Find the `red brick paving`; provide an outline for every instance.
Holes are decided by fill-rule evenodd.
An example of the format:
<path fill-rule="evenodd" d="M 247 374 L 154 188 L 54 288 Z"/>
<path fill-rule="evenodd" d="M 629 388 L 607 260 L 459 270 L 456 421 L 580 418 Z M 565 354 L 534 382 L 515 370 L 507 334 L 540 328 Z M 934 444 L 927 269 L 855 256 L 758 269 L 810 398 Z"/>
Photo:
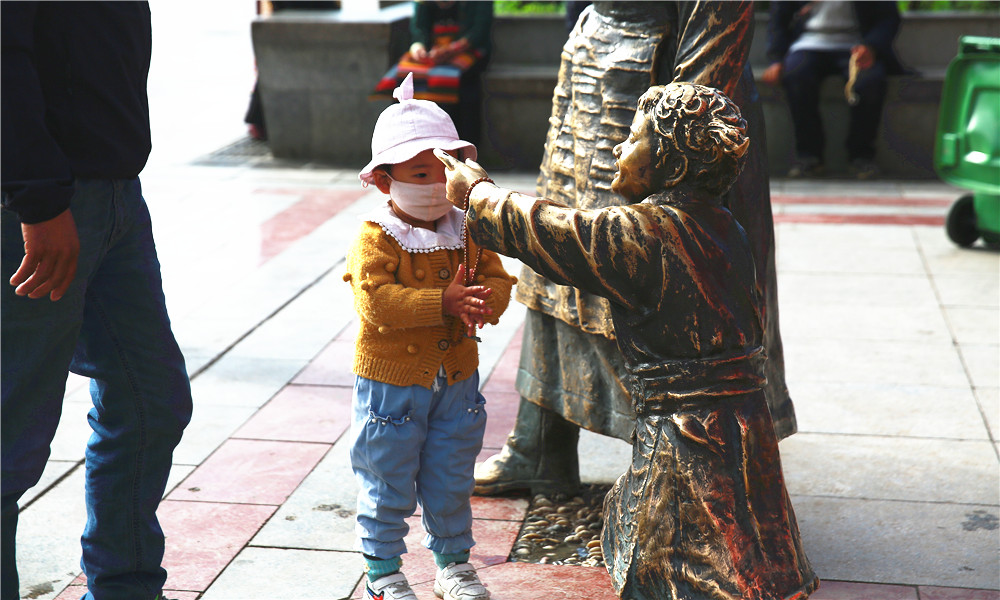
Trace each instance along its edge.
<path fill-rule="evenodd" d="M 224 443 L 167 497 L 173 500 L 281 505 L 330 449 L 332 444 L 230 439 Z"/>

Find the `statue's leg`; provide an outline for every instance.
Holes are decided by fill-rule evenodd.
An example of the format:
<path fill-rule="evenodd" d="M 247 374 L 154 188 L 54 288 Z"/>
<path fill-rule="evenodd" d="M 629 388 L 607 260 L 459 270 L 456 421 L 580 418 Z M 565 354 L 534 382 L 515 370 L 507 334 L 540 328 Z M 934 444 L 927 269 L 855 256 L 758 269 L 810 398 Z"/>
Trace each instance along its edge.
<path fill-rule="evenodd" d="M 487 495 L 516 490 L 575 493 L 580 483 L 577 449 L 580 428 L 626 440 L 630 440 L 634 424 L 634 413 L 621 375 L 625 370 L 622 357 L 614 341 L 600 335 L 587 333 L 554 317 L 529 309 L 526 315 L 516 389 L 522 398 L 514 428 L 501 452 L 478 466 L 476 473 L 476 494 Z"/>
<path fill-rule="evenodd" d="M 555 412 L 522 398 L 514 427 L 500 453 L 477 465 L 475 472 L 475 494 L 486 496 L 526 490 L 532 494 L 543 493 L 576 493 L 580 485 L 577 445 L 579 437 L 579 427 L 564 419 Z"/>

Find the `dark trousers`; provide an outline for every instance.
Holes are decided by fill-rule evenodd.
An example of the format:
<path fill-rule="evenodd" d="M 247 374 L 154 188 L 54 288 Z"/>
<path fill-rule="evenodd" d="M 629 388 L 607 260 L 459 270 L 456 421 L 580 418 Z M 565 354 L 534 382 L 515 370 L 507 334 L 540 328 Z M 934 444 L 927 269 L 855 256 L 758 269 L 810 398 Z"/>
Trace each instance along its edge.
<path fill-rule="evenodd" d="M 483 120 L 482 111 L 483 98 L 482 85 L 482 75 L 486 69 L 489 58 L 478 61 L 462 74 L 459 83 L 459 102 L 455 104 L 440 104 L 441 108 L 447 112 L 455 124 L 459 138 L 479 147 L 482 139 L 482 124 Z"/>
<path fill-rule="evenodd" d="M 820 112 L 820 86 L 826 77 L 839 74 L 846 79 L 849 73 L 849 51 L 817 51 L 801 50 L 790 53 L 785 59 L 782 83 L 787 95 L 795 135 L 796 153 L 799 159 L 815 158 L 822 162 L 825 139 Z M 854 88 L 860 102 L 850 107 L 846 146 L 849 162 L 858 159 L 873 160 L 875 153 L 875 143 L 887 88 L 885 64 L 877 60 L 873 66 L 858 73 Z"/>

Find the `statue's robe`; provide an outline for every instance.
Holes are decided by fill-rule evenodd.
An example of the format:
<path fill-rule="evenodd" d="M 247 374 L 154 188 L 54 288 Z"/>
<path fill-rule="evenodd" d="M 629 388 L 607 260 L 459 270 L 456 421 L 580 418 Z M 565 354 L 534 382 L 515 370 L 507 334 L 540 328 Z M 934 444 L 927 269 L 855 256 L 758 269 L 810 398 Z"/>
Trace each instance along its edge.
<path fill-rule="evenodd" d="M 484 184 L 474 188 L 468 215 L 469 238 L 481 245 L 517 259 L 549 280 L 607 299 L 616 341 L 623 360 L 635 418 L 632 462 L 605 500 L 604 557 L 619 597 L 630 600 L 781 600 L 807 597 L 819 584 L 802 549 L 794 514 L 784 483 L 776 437 L 765 399 L 762 306 L 751 249 L 743 230 L 720 200 L 664 191 L 642 203 L 599 210 L 575 210 Z"/>
<path fill-rule="evenodd" d="M 715 87 L 734 100 L 748 122 L 751 145 L 745 170 L 724 201 L 748 234 L 756 267 L 756 283 L 764 300 L 766 396 L 779 440 L 797 431 L 794 409 L 785 383 L 783 353 L 778 322 L 774 237 L 767 173 L 763 117 L 747 65 L 753 25 L 752 2 L 596 2 L 585 10 L 564 46 L 536 194 L 577 208 L 598 208 L 622 204 L 623 199 L 610 190 L 616 163 L 611 149 L 627 137 L 639 96 L 651 86 L 683 81 Z M 634 423 L 621 357 L 616 348 L 608 301 L 582 290 L 556 283 L 527 267 L 520 275 L 515 298 L 528 307 L 516 388 L 522 397 L 592 431 L 629 441 Z"/>

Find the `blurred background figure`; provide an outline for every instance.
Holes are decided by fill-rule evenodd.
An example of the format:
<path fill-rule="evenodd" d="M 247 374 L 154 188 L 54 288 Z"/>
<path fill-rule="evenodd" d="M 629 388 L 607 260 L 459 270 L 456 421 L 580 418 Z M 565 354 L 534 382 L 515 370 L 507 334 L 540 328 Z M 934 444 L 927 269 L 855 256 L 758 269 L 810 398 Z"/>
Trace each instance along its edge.
<path fill-rule="evenodd" d="M 369 99 L 391 99 L 393 91 L 408 74 L 414 74 L 414 98 L 436 102 L 452 117 L 460 137 L 476 145 L 481 143 L 482 113 L 482 75 L 488 65 L 492 49 L 491 34 L 494 10 L 492 1 L 414 1 L 414 11 L 410 26 L 412 44 L 408 52 L 382 77 Z"/>
<path fill-rule="evenodd" d="M 808 2 L 798 1 L 771 2 L 767 54 L 771 63 L 762 76 L 763 82 L 773 85 L 781 84 L 786 92 L 795 136 L 795 161 L 788 174 L 790 178 L 816 177 L 824 174 L 824 151 L 825 139 L 819 108 L 820 86 L 826 77 L 838 74 L 852 81 L 855 102 L 851 103 L 846 146 L 851 173 L 859 179 L 872 179 L 880 174 L 875 162 L 875 143 L 887 89 L 886 76 L 904 72 L 891 46 L 899 29 L 900 17 L 896 2 L 864 2 L 825 0 Z M 851 68 L 852 61 L 856 67 L 852 77 Z"/>
<path fill-rule="evenodd" d="M 262 17 L 269 16 L 275 12 L 289 10 L 322 10 L 339 8 L 340 2 L 333 0 L 289 0 L 281 1 L 257 0 L 257 16 Z M 255 82 L 244 120 L 248 127 L 248 133 L 254 140 L 267 141 L 267 132 L 263 108 L 257 86 Z"/>

